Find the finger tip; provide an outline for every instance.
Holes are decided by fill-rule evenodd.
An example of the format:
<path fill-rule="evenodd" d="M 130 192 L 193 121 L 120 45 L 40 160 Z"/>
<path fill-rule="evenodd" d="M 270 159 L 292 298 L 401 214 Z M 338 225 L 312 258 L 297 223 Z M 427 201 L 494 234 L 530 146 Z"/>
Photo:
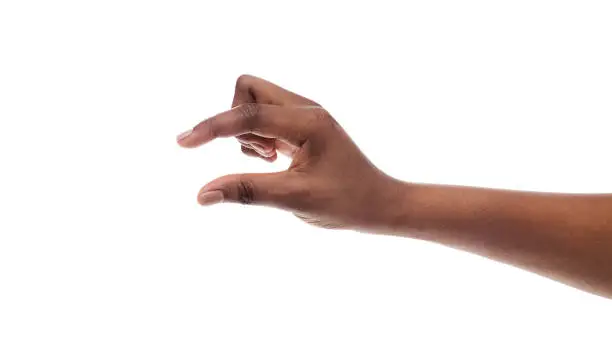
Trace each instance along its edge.
<path fill-rule="evenodd" d="M 264 159 L 266 161 L 271 163 L 277 160 L 277 156 L 275 153 L 275 155 L 268 157 L 262 157 L 262 159 Z"/>
<path fill-rule="evenodd" d="M 177 142 L 180 142 L 189 136 L 193 133 L 193 129 L 190 129 L 178 135 L 177 136 L 176 138 Z"/>
<path fill-rule="evenodd" d="M 201 145 L 203 143 L 201 143 L 194 137 L 183 137 L 185 138 L 177 139 L 177 144 L 183 148 L 195 148 Z"/>
<path fill-rule="evenodd" d="M 215 204 L 220 203 L 222 203 L 224 199 L 224 195 L 222 191 L 218 190 L 215 190 L 211 191 L 207 191 L 199 193 L 197 199 L 198 203 L 202 206 L 206 206 Z"/>

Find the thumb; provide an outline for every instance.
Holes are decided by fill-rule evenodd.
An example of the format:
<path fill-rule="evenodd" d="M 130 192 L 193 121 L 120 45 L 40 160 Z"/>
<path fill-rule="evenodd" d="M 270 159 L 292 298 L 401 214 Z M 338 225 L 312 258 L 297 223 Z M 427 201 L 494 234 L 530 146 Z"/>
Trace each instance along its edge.
<path fill-rule="evenodd" d="M 295 203 L 295 198 L 298 194 L 300 189 L 300 184 L 296 177 L 287 172 L 280 172 L 276 173 L 244 174 L 227 175 L 214 180 L 203 187 L 198 194 L 198 202 L 202 205 L 209 205 L 222 202 L 228 202 L 246 204 L 266 205 L 281 208 L 288 208 Z"/>

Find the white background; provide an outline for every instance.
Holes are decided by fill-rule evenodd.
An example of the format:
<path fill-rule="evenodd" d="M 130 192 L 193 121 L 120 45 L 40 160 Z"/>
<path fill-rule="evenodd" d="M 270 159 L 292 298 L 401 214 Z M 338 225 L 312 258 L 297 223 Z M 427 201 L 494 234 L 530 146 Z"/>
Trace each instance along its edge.
<path fill-rule="evenodd" d="M 258 75 L 320 102 L 333 114 L 374 162 L 393 176 L 411 181 L 564 192 L 612 192 L 609 119 L 612 113 L 612 13 L 609 1 L 375 1 L 370 3 L 318 1 L 0 1 L 0 343 L 557 343 L 611 343 L 612 302 L 499 263 L 425 242 L 312 228 L 279 211 L 227 204 L 203 209 L 196 204 L 197 190 L 208 181 L 226 173 L 280 170 L 289 165 L 286 159 L 272 165 L 242 156 L 235 140 L 218 141 L 197 150 L 181 150 L 175 143 L 175 136 L 201 120 L 230 107 L 235 79 L 242 73 Z"/>

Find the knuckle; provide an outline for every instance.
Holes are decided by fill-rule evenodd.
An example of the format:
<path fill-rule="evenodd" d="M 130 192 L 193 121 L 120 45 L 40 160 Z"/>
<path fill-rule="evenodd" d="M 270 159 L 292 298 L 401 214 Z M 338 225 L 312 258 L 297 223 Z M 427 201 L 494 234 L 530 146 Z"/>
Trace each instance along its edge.
<path fill-rule="evenodd" d="M 248 88 L 252 79 L 252 76 L 245 74 L 243 74 L 238 77 L 236 81 L 236 89 L 243 89 Z"/>
<path fill-rule="evenodd" d="M 331 116 L 328 111 L 321 107 L 313 107 L 313 110 L 312 110 L 316 118 L 320 120 L 328 120 Z"/>
<path fill-rule="evenodd" d="M 256 128 L 257 120 L 259 116 L 260 110 L 260 105 L 255 103 L 249 103 L 238 106 L 238 113 L 247 128 L 251 130 Z"/>
<path fill-rule="evenodd" d="M 242 204 L 252 204 L 255 200 L 255 188 L 253 182 L 249 180 L 245 179 L 240 179 L 237 185 L 237 190 L 238 201 Z"/>
<path fill-rule="evenodd" d="M 315 101 L 311 99 L 304 97 L 302 97 L 306 102 L 309 105 L 307 106 L 316 107 L 323 109 L 322 105 Z"/>
<path fill-rule="evenodd" d="M 321 107 L 313 107 L 311 112 L 312 114 L 312 122 L 315 128 L 319 128 L 332 126 L 338 124 L 328 111 Z"/>
<path fill-rule="evenodd" d="M 207 135 L 209 135 L 209 137 L 217 137 L 218 132 L 215 121 L 215 117 L 210 117 L 198 124 L 194 129 L 195 130 L 201 130 L 206 131 Z"/>
<path fill-rule="evenodd" d="M 212 117 L 205 120 L 206 127 L 208 131 L 209 137 L 216 137 L 218 136 L 218 132 L 216 122 L 215 117 Z"/>

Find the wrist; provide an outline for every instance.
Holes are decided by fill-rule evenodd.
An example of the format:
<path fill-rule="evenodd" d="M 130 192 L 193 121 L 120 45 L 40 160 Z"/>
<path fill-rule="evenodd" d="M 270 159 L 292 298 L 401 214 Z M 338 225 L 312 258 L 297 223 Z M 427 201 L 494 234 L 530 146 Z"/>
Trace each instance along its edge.
<path fill-rule="evenodd" d="M 419 186 L 416 184 L 405 182 L 391 177 L 387 177 L 383 187 L 379 189 L 379 196 L 374 199 L 374 204 L 378 214 L 378 220 L 366 229 L 366 231 L 378 234 L 383 234 L 407 236 L 411 236 L 412 220 L 415 216 L 415 195 Z"/>
<path fill-rule="evenodd" d="M 455 216 L 450 210 L 453 203 L 459 200 L 447 200 L 447 187 L 435 185 L 412 183 L 390 178 L 385 192 L 385 196 L 379 203 L 381 208 L 382 220 L 375 226 L 367 231 L 376 234 L 393 235 L 428 240 L 433 240 L 438 236 L 441 229 L 449 225 L 448 221 Z"/>

